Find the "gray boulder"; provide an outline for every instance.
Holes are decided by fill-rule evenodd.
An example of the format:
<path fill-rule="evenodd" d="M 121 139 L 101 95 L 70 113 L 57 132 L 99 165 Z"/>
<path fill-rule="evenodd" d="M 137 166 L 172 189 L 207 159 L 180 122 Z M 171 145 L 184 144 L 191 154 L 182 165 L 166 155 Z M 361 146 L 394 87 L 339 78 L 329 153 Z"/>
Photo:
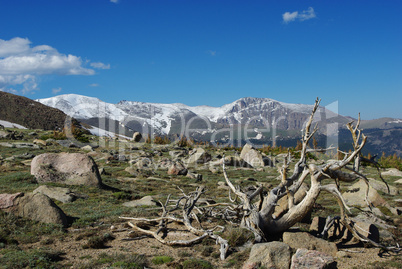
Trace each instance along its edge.
<path fill-rule="evenodd" d="M 255 168 L 260 168 L 266 166 L 272 166 L 274 165 L 272 161 L 266 156 L 264 156 L 258 151 L 249 144 L 246 144 L 243 148 L 240 155 L 241 158 L 250 165 Z"/>
<path fill-rule="evenodd" d="M 6 209 L 14 206 L 14 202 L 17 197 L 23 196 L 23 193 L 8 194 L 4 193 L 5 194 L 0 194 L 0 209 Z"/>
<path fill-rule="evenodd" d="M 402 171 L 397 170 L 399 169 L 393 168 L 389 168 L 387 171 L 383 172 L 382 173 L 383 177 L 384 175 L 387 176 L 395 176 L 402 177 Z"/>
<path fill-rule="evenodd" d="M 342 195 L 348 205 L 353 206 L 357 206 L 364 207 L 368 206 L 366 201 L 365 200 L 367 188 L 368 187 L 363 179 L 361 179 L 356 183 L 349 187 L 347 191 L 344 193 Z M 389 206 L 388 204 L 374 188 L 370 187 L 369 189 L 368 198 L 371 204 L 376 207 L 379 206 Z"/>
<path fill-rule="evenodd" d="M 190 155 L 186 162 L 188 166 L 189 165 L 204 164 L 212 159 L 211 155 L 202 148 L 196 148 L 190 152 Z"/>
<path fill-rule="evenodd" d="M 9 136 L 10 136 L 8 132 L 4 131 L 0 131 L 0 139 L 9 138 Z"/>
<path fill-rule="evenodd" d="M 69 203 L 74 201 L 78 198 L 71 190 L 67 188 L 57 187 L 42 185 L 33 191 L 34 195 L 36 193 L 41 193 L 51 198 L 59 201 L 63 203 Z"/>
<path fill-rule="evenodd" d="M 123 203 L 123 206 L 130 207 L 148 206 L 156 206 L 160 204 L 157 201 L 156 202 L 152 196 L 146 196 L 140 199 L 127 202 Z"/>
<path fill-rule="evenodd" d="M 294 249 L 302 248 L 306 248 L 312 250 L 318 250 L 329 254 L 335 256 L 337 252 L 337 248 L 335 243 L 331 242 L 315 237 L 308 233 L 304 232 L 292 231 L 287 232 L 283 233 L 283 242 L 287 244 Z"/>
<path fill-rule="evenodd" d="M 250 254 L 249 258 L 243 266 L 243 269 L 250 268 L 268 268 L 289 269 L 292 252 L 290 246 L 282 242 L 274 241 L 273 242 L 263 243 L 253 245 Z"/>
<path fill-rule="evenodd" d="M 203 177 L 202 178 L 202 174 L 200 174 L 188 171 L 187 175 L 186 176 L 192 179 L 196 179 L 196 181 L 201 181 Z"/>
<path fill-rule="evenodd" d="M 375 224 L 371 223 L 362 221 L 358 221 L 353 223 L 353 225 L 358 232 L 362 235 L 376 242 L 379 242 L 379 230 Z M 328 230 L 327 237 L 331 240 L 335 240 L 340 239 L 345 240 L 349 240 L 353 239 L 353 237 L 349 230 L 340 222 L 333 226 Z M 321 217 L 316 216 L 313 219 L 310 226 L 310 231 L 314 234 L 321 234 L 323 230 L 325 225 L 326 219 Z"/>
<path fill-rule="evenodd" d="M 94 150 L 93 149 L 91 145 L 87 145 L 80 148 L 82 149 L 82 150 L 90 152 Z"/>
<path fill-rule="evenodd" d="M 179 158 L 184 157 L 188 154 L 187 150 L 183 149 L 184 150 L 175 150 L 169 151 L 169 155 L 174 159 L 178 159 Z"/>
<path fill-rule="evenodd" d="M 31 174 L 34 175 L 39 183 L 50 182 L 56 182 L 71 185 L 77 185 L 100 186 L 102 185 L 101 178 L 96 164 L 90 156 L 80 153 L 46 153 L 35 157 L 32 161 L 31 166 Z"/>
<path fill-rule="evenodd" d="M 39 139 L 35 139 L 34 141 L 33 139 L 33 143 L 37 145 L 43 146 L 47 146 L 47 142 L 43 140 Z"/>
<path fill-rule="evenodd" d="M 186 167 L 181 163 L 179 162 L 174 162 L 169 168 L 167 173 L 170 175 L 187 175 L 188 171 Z"/>
<path fill-rule="evenodd" d="M 370 186 L 374 188 L 375 190 L 383 192 L 388 194 L 388 190 L 386 185 L 384 182 L 370 178 L 368 178 Z M 398 195 L 399 193 L 399 192 L 398 188 L 394 187 L 395 186 L 388 185 L 389 189 L 389 194 L 392 195 Z"/>
<path fill-rule="evenodd" d="M 337 269 L 337 263 L 335 262 L 333 257 L 325 253 L 318 251 L 314 250 L 310 250 L 301 248 L 302 249 L 297 249 L 296 253 L 292 256 L 291 263 L 291 269 L 312 269 L 310 268 L 319 269 Z"/>
<path fill-rule="evenodd" d="M 11 211 L 18 216 L 41 222 L 46 223 L 50 223 L 59 224 L 65 227 L 68 225 L 67 218 L 65 214 L 50 198 L 43 194 L 39 193 L 28 193 L 21 197 L 17 197 L 14 202 L 14 205 Z"/>

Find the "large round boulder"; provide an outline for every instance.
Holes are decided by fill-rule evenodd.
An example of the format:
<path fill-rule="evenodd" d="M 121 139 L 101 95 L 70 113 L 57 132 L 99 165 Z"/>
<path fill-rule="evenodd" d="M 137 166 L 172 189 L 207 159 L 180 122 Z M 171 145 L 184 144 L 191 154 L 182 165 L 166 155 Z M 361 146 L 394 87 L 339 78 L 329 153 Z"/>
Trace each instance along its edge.
<path fill-rule="evenodd" d="M 260 168 L 266 166 L 274 166 L 273 162 L 266 156 L 262 154 L 249 144 L 246 144 L 242 149 L 240 156 L 243 160 L 253 167 L 256 168 Z"/>
<path fill-rule="evenodd" d="M 65 227 L 68 225 L 68 221 L 67 217 L 63 211 L 47 196 L 40 193 L 27 193 L 22 196 L 18 197 L 14 200 L 14 205 L 11 211 L 18 216 L 41 222 L 46 223 L 50 223 L 59 224 Z"/>
<path fill-rule="evenodd" d="M 37 156 L 32 160 L 31 167 L 31 174 L 34 175 L 39 183 L 50 182 L 56 182 L 71 185 L 77 185 L 100 186 L 102 185 L 100 174 L 97 165 L 91 157 L 85 154 L 79 153 L 46 153 Z"/>

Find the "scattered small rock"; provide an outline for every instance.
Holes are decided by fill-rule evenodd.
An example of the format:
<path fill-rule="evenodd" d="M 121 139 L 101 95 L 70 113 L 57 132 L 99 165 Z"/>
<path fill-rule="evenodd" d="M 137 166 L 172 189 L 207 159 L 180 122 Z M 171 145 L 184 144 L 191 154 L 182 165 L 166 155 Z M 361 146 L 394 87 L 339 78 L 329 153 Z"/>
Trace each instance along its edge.
<path fill-rule="evenodd" d="M 157 201 L 156 202 L 152 196 L 146 196 L 138 200 L 135 200 L 123 203 L 123 206 L 130 207 L 147 206 L 156 206 L 160 204 Z"/>
<path fill-rule="evenodd" d="M 38 145 L 47 146 L 47 142 L 43 140 L 39 139 L 35 139 L 34 141 L 33 139 L 33 143 Z"/>
<path fill-rule="evenodd" d="M 179 162 L 174 162 L 169 168 L 167 173 L 170 175 L 187 175 L 188 171 L 186 167 L 181 163 Z"/>
<path fill-rule="evenodd" d="M 394 168 L 390 168 L 386 171 L 381 173 L 382 175 L 391 176 L 397 176 L 402 177 L 402 171 L 397 170 L 399 169 Z"/>

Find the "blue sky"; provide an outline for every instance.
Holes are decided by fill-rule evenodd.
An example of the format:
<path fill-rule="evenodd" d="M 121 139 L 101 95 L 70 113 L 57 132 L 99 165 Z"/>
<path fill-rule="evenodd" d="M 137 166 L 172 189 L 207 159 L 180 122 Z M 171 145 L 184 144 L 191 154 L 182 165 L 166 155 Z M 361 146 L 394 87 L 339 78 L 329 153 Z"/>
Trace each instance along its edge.
<path fill-rule="evenodd" d="M 317 96 L 323 99 L 323 105 L 338 101 L 340 114 L 356 117 L 360 111 L 363 119 L 386 117 L 402 118 L 402 17 L 402 1 L 391 0 L 387 1 L 323 1 L 295 1 L 177 0 L 84 0 L 0 0 L 0 89 L 26 96 L 33 99 L 50 97 L 61 94 L 74 93 L 97 97 L 105 101 L 115 103 L 121 100 L 218 106 L 232 102 L 242 97 L 264 97 L 290 103 L 303 103 L 312 104 Z"/>

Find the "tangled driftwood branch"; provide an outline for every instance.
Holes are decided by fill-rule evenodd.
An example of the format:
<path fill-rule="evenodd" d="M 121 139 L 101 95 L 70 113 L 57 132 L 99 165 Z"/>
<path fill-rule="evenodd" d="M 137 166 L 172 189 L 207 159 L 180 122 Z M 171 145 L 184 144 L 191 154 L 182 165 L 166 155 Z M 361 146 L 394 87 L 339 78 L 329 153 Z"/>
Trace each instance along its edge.
<path fill-rule="evenodd" d="M 198 242 L 208 237 L 215 239 L 217 244 L 220 244 L 220 257 L 223 261 L 226 257 L 229 246 L 228 242 L 220 236 L 215 233 L 216 231 L 223 232 L 225 228 L 222 226 L 217 226 L 211 229 L 195 228 L 192 224 L 193 219 L 198 220 L 197 216 L 193 211 L 198 200 L 205 190 L 205 186 L 200 186 L 193 193 L 185 194 L 182 190 L 183 196 L 178 199 L 174 208 L 167 210 L 167 206 L 170 201 L 170 197 L 169 195 L 165 204 L 161 203 L 163 212 L 161 217 L 150 219 L 152 218 L 141 218 L 121 217 L 119 218 L 131 220 L 128 224 L 135 230 L 153 237 L 163 244 L 174 246 L 188 246 Z M 169 222 L 183 223 L 188 231 L 196 236 L 195 238 L 187 240 L 166 240 L 164 239 L 169 231 L 168 226 Z M 159 229 L 156 231 L 147 230 L 142 228 L 137 225 L 137 222 L 146 222 L 150 223 L 155 222 L 159 222 Z M 182 212 L 182 218 L 175 217 L 171 214 L 180 208 Z M 163 235 L 160 235 L 161 231 Z"/>

